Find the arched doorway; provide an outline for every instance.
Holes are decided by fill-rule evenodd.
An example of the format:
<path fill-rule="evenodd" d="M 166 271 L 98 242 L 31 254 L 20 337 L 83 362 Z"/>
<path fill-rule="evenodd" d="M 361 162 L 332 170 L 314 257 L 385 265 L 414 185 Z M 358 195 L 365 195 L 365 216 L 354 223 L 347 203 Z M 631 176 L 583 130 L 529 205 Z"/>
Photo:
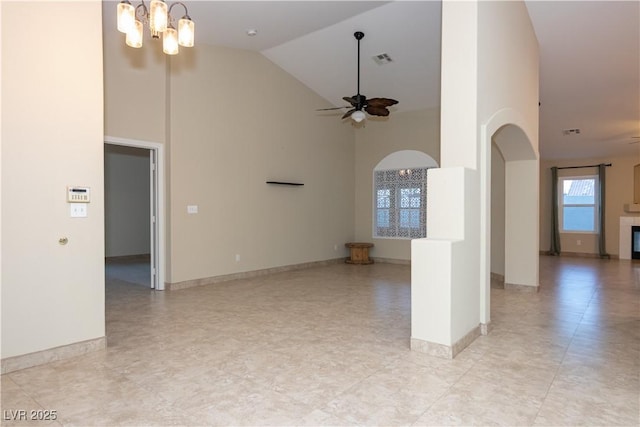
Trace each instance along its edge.
<path fill-rule="evenodd" d="M 537 152 L 537 135 L 527 129 L 520 115 L 513 109 L 499 110 L 482 128 L 481 137 L 482 152 L 481 163 L 481 189 L 484 193 L 481 199 L 481 240 L 481 305 L 480 309 L 482 332 L 486 334 L 489 330 L 490 318 L 490 288 L 492 272 L 503 276 L 505 288 L 533 292 L 538 291 L 539 221 L 539 160 Z M 504 195 L 493 196 L 492 178 L 504 179 L 495 186 L 498 191 L 502 190 Z M 501 196 L 505 212 L 492 213 L 492 198 L 495 206 L 500 206 Z M 504 169 L 503 175 L 494 173 L 492 163 L 498 163 L 494 166 Z M 492 255 L 502 257 L 504 260 L 492 260 Z M 501 227 L 501 230 L 492 230 L 492 219 L 494 227 Z M 498 236 L 498 241 L 494 242 L 491 236 Z M 503 271 L 491 271 L 502 267 Z M 501 156 L 496 158 L 496 152 Z"/>

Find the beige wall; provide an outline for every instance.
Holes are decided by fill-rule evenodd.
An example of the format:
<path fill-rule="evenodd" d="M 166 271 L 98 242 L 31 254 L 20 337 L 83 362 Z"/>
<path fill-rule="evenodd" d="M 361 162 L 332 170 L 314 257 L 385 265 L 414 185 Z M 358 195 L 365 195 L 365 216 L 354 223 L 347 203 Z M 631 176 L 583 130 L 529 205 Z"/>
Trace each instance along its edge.
<path fill-rule="evenodd" d="M 167 60 L 151 40 L 138 50 L 125 47 L 120 34 L 105 30 L 105 99 L 106 135 L 164 143 L 166 147 L 167 192 L 166 196 L 167 264 L 165 270 L 168 283 L 347 256 L 343 243 L 353 239 L 354 149 L 354 131 L 349 124 L 317 113 L 314 109 L 326 106 L 327 102 L 258 53 L 199 44 Z M 267 180 L 303 181 L 303 187 L 278 187 L 265 184 Z M 198 205 L 198 214 L 187 214 L 187 205 Z"/>
<path fill-rule="evenodd" d="M 640 162 L 640 156 L 587 159 L 572 159 L 544 160 L 540 162 L 540 250 L 545 251 L 550 249 L 551 221 L 551 167 L 578 166 L 605 163 L 613 164 L 606 169 L 606 195 L 605 224 L 606 246 L 607 252 L 612 255 L 619 255 L 619 216 L 633 216 L 634 214 L 624 212 L 624 204 L 629 204 L 633 202 L 633 182 L 634 166 Z M 568 252 L 594 254 L 598 254 L 598 235 L 578 233 L 561 234 L 561 252 Z M 597 167 L 587 169 L 571 169 L 559 171 L 559 176 L 576 176 L 592 174 L 597 174 Z M 576 244 L 579 239 L 581 244 Z"/>
<path fill-rule="evenodd" d="M 110 257 L 146 254 L 150 254 L 150 153 L 148 149 L 135 148 L 109 144 L 105 144 L 105 256 Z"/>
<path fill-rule="evenodd" d="M 427 154 L 439 162 L 440 154 L 440 123 L 439 109 L 435 108 L 410 112 L 392 113 L 387 120 L 367 120 L 364 127 L 355 130 L 356 151 L 355 160 L 355 240 L 360 241 L 373 242 L 376 246 L 369 252 L 372 257 L 402 260 L 411 260 L 411 244 L 409 239 L 373 239 L 373 171 L 376 165 L 384 158 L 391 153 L 402 150 L 417 150 Z"/>
<path fill-rule="evenodd" d="M 325 101 L 258 53 L 202 45 L 191 50 L 183 49 L 179 56 L 172 58 L 169 86 L 169 147 L 170 242 L 171 269 L 168 281 L 172 283 L 232 273 L 341 257 L 345 255 L 344 243 L 353 236 L 353 130 L 346 124 L 315 113 L 316 107 L 327 105 Z M 267 185 L 266 180 L 302 181 L 302 188 Z M 199 214 L 187 214 L 187 205 L 198 205 Z"/>
<path fill-rule="evenodd" d="M 492 143 L 491 160 L 491 250 L 490 272 L 504 276 L 505 270 L 505 171 L 505 162 L 500 151 L 496 145 Z"/>
<path fill-rule="evenodd" d="M 167 56 L 162 52 L 161 41 L 148 40 L 145 33 L 144 47 L 138 49 L 130 48 L 124 42 L 124 35 L 115 30 L 115 14 L 116 2 L 103 1 L 104 29 L 103 45 L 104 49 L 104 95 L 105 103 L 104 107 L 105 135 L 161 143 L 166 142 L 167 86 Z"/>
<path fill-rule="evenodd" d="M 103 121 L 101 4 L 97 1 L 80 2 L 2 2 L 2 83 L 2 243 L 2 359 L 105 336 L 104 313 Z M 87 218 L 70 218 L 65 188 L 70 185 L 89 186 L 92 192 Z M 62 237 L 68 238 L 68 244 L 63 246 L 57 242 Z"/>

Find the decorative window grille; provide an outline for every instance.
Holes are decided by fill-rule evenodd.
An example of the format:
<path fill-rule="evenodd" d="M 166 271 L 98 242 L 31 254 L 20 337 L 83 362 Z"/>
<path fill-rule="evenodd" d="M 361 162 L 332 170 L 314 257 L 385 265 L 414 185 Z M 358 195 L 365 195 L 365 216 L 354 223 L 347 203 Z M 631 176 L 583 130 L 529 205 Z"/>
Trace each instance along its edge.
<path fill-rule="evenodd" d="M 404 238 L 409 239 L 426 237 L 426 190 L 427 168 L 418 168 L 414 169 L 402 169 L 374 171 L 374 237 L 395 238 Z"/>

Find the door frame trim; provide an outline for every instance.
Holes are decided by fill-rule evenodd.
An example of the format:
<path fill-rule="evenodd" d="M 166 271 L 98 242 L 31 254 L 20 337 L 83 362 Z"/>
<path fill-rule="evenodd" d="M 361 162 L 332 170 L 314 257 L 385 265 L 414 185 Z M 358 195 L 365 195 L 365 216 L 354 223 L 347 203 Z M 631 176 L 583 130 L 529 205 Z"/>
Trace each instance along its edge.
<path fill-rule="evenodd" d="M 165 172 L 164 145 L 160 143 L 156 142 L 109 136 L 104 135 L 104 144 L 108 144 L 148 149 L 154 151 L 156 160 L 156 190 L 155 198 L 157 203 L 155 229 L 157 238 L 155 244 L 155 252 L 157 255 L 157 262 L 156 269 L 157 285 L 156 290 L 165 290 L 165 234 Z"/>

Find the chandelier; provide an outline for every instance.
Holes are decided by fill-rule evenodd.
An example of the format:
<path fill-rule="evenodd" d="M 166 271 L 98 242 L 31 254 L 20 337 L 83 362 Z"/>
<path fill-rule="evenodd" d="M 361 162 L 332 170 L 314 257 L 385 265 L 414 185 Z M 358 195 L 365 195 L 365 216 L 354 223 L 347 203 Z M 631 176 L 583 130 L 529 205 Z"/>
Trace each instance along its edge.
<path fill-rule="evenodd" d="M 169 6 L 162 0 L 151 0 L 148 9 L 143 0 L 135 7 L 127 0 L 122 0 L 117 7 L 117 29 L 126 34 L 126 44 L 137 49 L 143 46 L 143 24 L 148 25 L 152 38 L 159 39 L 162 33 L 163 45 L 163 53 L 170 55 L 178 54 L 179 46 L 188 47 L 194 47 L 194 37 L 195 25 L 189 16 L 186 6 L 181 2 L 175 2 Z M 184 7 L 185 15 L 178 22 L 178 30 L 174 26 L 175 21 L 171 15 L 171 10 L 177 5 Z"/>

